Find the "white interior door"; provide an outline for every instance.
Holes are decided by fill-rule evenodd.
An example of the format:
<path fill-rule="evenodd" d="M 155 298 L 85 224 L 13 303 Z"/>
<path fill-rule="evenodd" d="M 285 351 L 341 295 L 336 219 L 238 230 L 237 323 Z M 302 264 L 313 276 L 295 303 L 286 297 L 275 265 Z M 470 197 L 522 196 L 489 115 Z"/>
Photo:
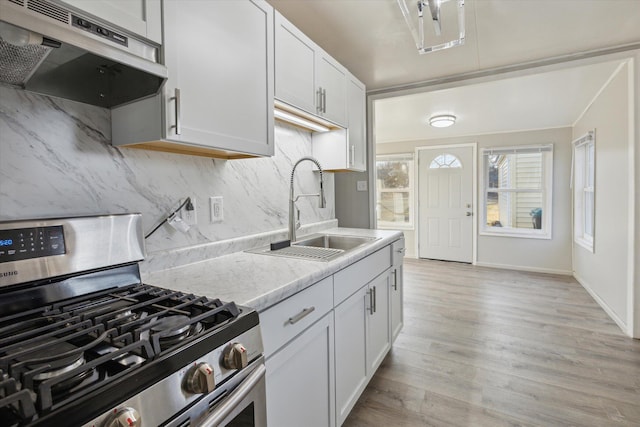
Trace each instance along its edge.
<path fill-rule="evenodd" d="M 419 176 L 418 206 L 419 214 L 419 258 L 425 258 L 465 262 L 472 262 L 473 226 L 473 147 L 452 147 L 420 149 L 418 170 Z"/>

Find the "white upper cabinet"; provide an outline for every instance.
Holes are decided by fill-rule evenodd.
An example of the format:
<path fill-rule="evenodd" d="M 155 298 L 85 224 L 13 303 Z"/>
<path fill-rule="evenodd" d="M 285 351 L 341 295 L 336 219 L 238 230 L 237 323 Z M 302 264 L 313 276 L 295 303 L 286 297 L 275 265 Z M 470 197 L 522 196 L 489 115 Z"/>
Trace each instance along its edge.
<path fill-rule="evenodd" d="M 313 155 L 320 163 L 325 170 L 332 171 L 366 171 L 366 131 L 365 102 L 366 96 L 365 85 L 348 73 L 347 78 L 347 129 L 341 129 L 320 133 L 314 133 L 312 137 L 313 145 L 312 144 Z"/>
<path fill-rule="evenodd" d="M 316 114 L 316 97 L 315 66 L 316 46 L 312 41 L 278 13 L 276 11 L 275 18 L 276 31 L 275 36 L 275 97 L 285 102 L 309 113 Z"/>
<path fill-rule="evenodd" d="M 210 1 L 164 0 L 164 57 L 170 76 L 164 86 L 162 96 L 112 110 L 114 144 L 213 157 L 236 158 L 274 155 L 273 83 L 273 9 L 263 0 Z M 139 125 L 142 120 L 145 124 L 144 129 Z M 156 113 L 162 120 L 154 119 Z"/>
<path fill-rule="evenodd" d="M 346 86 L 347 70 L 327 54 L 311 40 L 280 14 L 276 13 L 275 24 L 275 64 L 276 82 L 275 97 L 281 101 L 306 112 L 320 117 L 343 127 L 347 127 Z"/>
<path fill-rule="evenodd" d="M 160 44 L 162 43 L 162 26 L 161 5 L 160 0 L 70 0 L 49 0 L 55 3 L 91 15 L 109 23 L 113 24 L 132 33 Z"/>
<path fill-rule="evenodd" d="M 350 74 L 347 81 L 348 132 L 347 139 L 348 154 L 347 169 L 354 171 L 366 171 L 366 149 L 367 145 L 366 136 L 366 90 L 364 84 Z"/>
<path fill-rule="evenodd" d="M 347 126 L 346 78 L 347 74 L 347 70 L 325 53 L 320 50 L 316 57 L 316 84 L 320 102 L 317 109 L 320 116 L 327 120 L 342 126 Z"/>

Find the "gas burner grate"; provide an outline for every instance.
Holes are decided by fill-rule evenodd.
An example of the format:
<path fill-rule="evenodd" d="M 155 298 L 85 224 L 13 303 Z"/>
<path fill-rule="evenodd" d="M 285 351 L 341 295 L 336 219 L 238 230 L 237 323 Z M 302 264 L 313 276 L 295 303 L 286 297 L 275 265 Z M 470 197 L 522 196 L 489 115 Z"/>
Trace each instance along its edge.
<path fill-rule="evenodd" d="M 11 416 L 24 421 L 38 414 L 52 411 L 94 391 L 128 374 L 132 370 L 156 359 L 205 333 L 222 327 L 242 314 L 235 304 L 142 284 L 136 284 L 120 288 L 104 290 L 93 294 L 73 298 L 0 318 L 0 417 Z"/>

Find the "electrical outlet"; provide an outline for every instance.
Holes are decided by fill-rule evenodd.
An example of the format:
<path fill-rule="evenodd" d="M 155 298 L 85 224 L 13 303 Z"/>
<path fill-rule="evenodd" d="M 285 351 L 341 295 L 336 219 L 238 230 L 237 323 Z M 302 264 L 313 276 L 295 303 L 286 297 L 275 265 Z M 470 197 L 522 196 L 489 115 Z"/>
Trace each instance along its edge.
<path fill-rule="evenodd" d="M 222 222 L 224 218 L 223 207 L 223 196 L 216 196 L 214 197 L 210 197 L 210 219 L 211 223 L 215 223 Z"/>
<path fill-rule="evenodd" d="M 367 191 L 367 181 L 357 181 L 357 191 L 361 191 L 362 192 Z"/>
<path fill-rule="evenodd" d="M 191 204 L 193 208 L 192 210 L 188 210 L 186 204 L 180 211 L 180 217 L 187 225 L 192 226 L 197 224 L 197 217 L 196 200 L 195 196 L 190 196 Z M 181 200 L 181 204 L 182 202 L 185 200 Z"/>

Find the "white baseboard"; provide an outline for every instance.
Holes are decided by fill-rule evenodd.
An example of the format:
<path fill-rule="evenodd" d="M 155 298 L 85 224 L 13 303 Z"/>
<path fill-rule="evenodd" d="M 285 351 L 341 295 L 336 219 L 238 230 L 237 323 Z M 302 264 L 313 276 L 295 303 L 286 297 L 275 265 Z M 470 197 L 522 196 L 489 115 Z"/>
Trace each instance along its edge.
<path fill-rule="evenodd" d="M 514 270 L 523 271 L 543 273 L 552 274 L 567 275 L 571 275 L 574 273 L 569 270 L 565 270 L 544 268 L 525 266 L 514 265 L 504 264 L 488 263 L 484 262 L 477 262 L 473 265 L 485 267 Z"/>
<path fill-rule="evenodd" d="M 626 322 L 622 321 L 616 314 L 608 305 L 589 285 L 587 281 L 582 278 L 574 272 L 573 276 L 603 309 L 616 323 L 626 335 L 632 337 L 632 336 L 627 326 Z"/>

